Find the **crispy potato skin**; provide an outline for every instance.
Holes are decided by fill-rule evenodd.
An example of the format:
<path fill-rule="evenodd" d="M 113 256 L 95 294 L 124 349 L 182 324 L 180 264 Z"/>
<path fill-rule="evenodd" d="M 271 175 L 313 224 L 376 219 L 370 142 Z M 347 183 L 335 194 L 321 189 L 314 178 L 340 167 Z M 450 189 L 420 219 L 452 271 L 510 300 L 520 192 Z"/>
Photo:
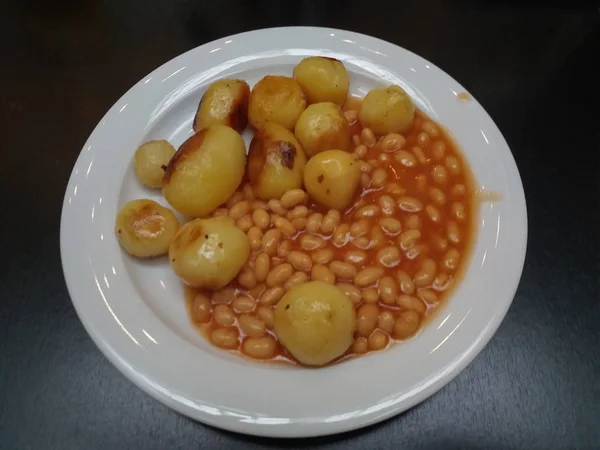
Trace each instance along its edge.
<path fill-rule="evenodd" d="M 415 107 L 412 101 L 406 92 L 400 86 L 392 85 L 392 86 L 376 88 L 371 90 L 365 97 L 362 102 L 359 112 L 359 118 L 363 126 L 372 129 L 376 135 L 382 136 L 389 133 L 403 133 L 409 129 L 414 118 L 415 111 Z"/>
<path fill-rule="evenodd" d="M 332 102 L 339 105 L 343 105 L 348 95 L 350 82 L 348 74 L 342 62 L 333 58 L 315 56 L 303 59 L 294 69 L 294 78 L 297 80 L 308 99 L 309 103 Z"/>
<path fill-rule="evenodd" d="M 248 109 L 250 90 L 248 83 L 243 80 L 235 79 L 222 79 L 211 84 L 203 96 L 199 104 L 194 121 L 193 128 L 195 132 L 199 131 L 212 125 L 226 125 L 241 133 L 246 127 L 248 120 Z"/>
<path fill-rule="evenodd" d="M 127 202 L 121 209 L 117 216 L 115 223 L 115 232 L 122 248 L 132 256 L 143 258 L 159 256 L 167 253 L 170 243 L 180 228 L 180 224 L 172 211 L 149 199 L 140 199 Z"/>
<path fill-rule="evenodd" d="M 262 129 L 257 131 L 250 145 L 248 157 L 248 179 L 255 192 L 261 199 L 266 200 L 274 198 L 278 199 L 289 190 L 302 187 L 303 174 L 306 161 L 306 157 L 302 148 L 292 133 L 285 128 L 277 124 L 269 122 Z"/>
<path fill-rule="evenodd" d="M 274 122 L 289 130 L 293 130 L 297 119 L 306 107 L 307 103 L 306 97 L 299 85 L 293 78 L 281 76 L 266 76 L 258 82 L 251 91 L 248 112 L 248 118 L 252 126 L 256 129 L 261 129 L 266 122 Z"/>
<path fill-rule="evenodd" d="M 341 109 L 337 104 L 329 102 L 311 104 L 302 114 L 296 123 L 295 130 L 295 135 L 305 152 L 309 157 L 326 150 L 337 149 L 347 151 L 350 147 L 351 140 L 349 124 Z"/>

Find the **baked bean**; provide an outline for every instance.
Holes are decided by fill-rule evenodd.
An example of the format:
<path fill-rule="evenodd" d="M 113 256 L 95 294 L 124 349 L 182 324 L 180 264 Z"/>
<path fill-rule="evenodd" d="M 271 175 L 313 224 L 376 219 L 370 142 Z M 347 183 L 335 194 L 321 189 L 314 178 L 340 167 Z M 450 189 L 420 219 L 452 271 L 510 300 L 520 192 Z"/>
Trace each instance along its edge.
<path fill-rule="evenodd" d="M 434 223 L 439 223 L 441 220 L 441 214 L 439 210 L 435 206 L 431 205 L 427 205 L 425 209 L 426 212 L 430 220 Z"/>
<path fill-rule="evenodd" d="M 364 290 L 362 294 L 365 304 L 376 304 L 379 300 L 379 293 L 377 289 L 373 288 L 368 288 Z"/>
<path fill-rule="evenodd" d="M 236 297 L 236 289 L 231 287 L 227 287 L 220 290 L 213 292 L 211 296 L 211 302 L 214 304 L 229 304 Z"/>
<path fill-rule="evenodd" d="M 337 283 L 336 286 L 342 290 L 350 300 L 355 307 L 361 302 L 362 298 L 362 293 L 357 287 L 352 284 L 348 283 Z"/>
<path fill-rule="evenodd" d="M 300 238 L 300 245 L 302 249 L 310 251 L 315 250 L 321 248 L 326 244 L 323 238 L 317 235 L 304 234 Z"/>
<path fill-rule="evenodd" d="M 286 216 L 288 220 L 292 221 L 293 219 L 300 218 L 306 218 L 308 215 L 308 209 L 306 206 L 302 205 L 298 205 L 288 212 L 287 216 Z"/>
<path fill-rule="evenodd" d="M 311 279 L 314 281 L 322 281 L 326 282 L 330 284 L 335 284 L 335 275 L 325 266 L 321 264 L 317 264 L 313 266 L 311 273 Z"/>
<path fill-rule="evenodd" d="M 213 217 L 228 216 L 229 214 L 229 210 L 226 208 L 218 208 L 212 213 Z"/>
<path fill-rule="evenodd" d="M 457 250 L 453 248 L 449 250 L 448 251 L 444 258 L 444 266 L 449 269 L 452 270 L 456 269 L 458 267 L 458 263 L 460 258 L 460 254 L 458 250 Z"/>
<path fill-rule="evenodd" d="M 262 294 L 266 289 L 266 285 L 263 283 L 261 283 L 256 286 L 248 291 L 248 295 L 255 300 L 258 300 Z"/>
<path fill-rule="evenodd" d="M 256 307 L 256 303 L 253 299 L 246 295 L 241 295 L 237 297 L 232 301 L 232 307 L 233 311 L 237 314 L 244 314 L 248 313 L 253 312 Z"/>
<path fill-rule="evenodd" d="M 238 191 L 239 192 L 236 192 L 230 197 L 226 203 L 226 208 L 230 208 L 244 199 L 244 197 L 243 193 Z"/>
<path fill-rule="evenodd" d="M 377 324 L 378 328 L 379 328 L 387 333 L 392 333 L 395 320 L 394 314 L 390 311 L 382 311 L 379 315 Z"/>
<path fill-rule="evenodd" d="M 379 198 L 378 202 L 382 212 L 385 215 L 393 215 L 395 212 L 396 208 L 396 204 L 394 200 L 391 196 L 387 195 L 384 195 Z"/>
<path fill-rule="evenodd" d="M 213 316 L 216 323 L 220 326 L 225 327 L 232 326 L 235 322 L 235 316 L 233 312 L 229 306 L 221 304 L 215 306 Z"/>
<path fill-rule="evenodd" d="M 267 306 L 259 306 L 257 310 L 257 315 L 265 324 L 267 328 L 272 328 L 274 324 L 274 312 L 272 308 Z"/>
<path fill-rule="evenodd" d="M 447 236 L 449 241 L 457 245 L 460 241 L 460 232 L 458 226 L 455 222 L 451 221 L 449 221 L 447 227 Z"/>
<path fill-rule="evenodd" d="M 280 201 L 276 199 L 270 199 L 268 202 L 268 208 L 273 212 L 281 216 L 285 216 L 287 213 L 287 209 L 282 206 Z"/>
<path fill-rule="evenodd" d="M 371 244 L 371 240 L 365 236 L 361 236 L 355 239 L 350 243 L 360 249 L 366 250 L 366 249 L 370 248 Z"/>
<path fill-rule="evenodd" d="M 452 196 L 457 197 L 462 197 L 465 195 L 466 191 L 466 187 L 462 184 L 457 184 L 452 187 L 451 192 Z"/>
<path fill-rule="evenodd" d="M 430 135 L 425 132 L 420 132 L 417 136 L 417 143 L 422 147 L 427 147 L 430 141 Z"/>
<path fill-rule="evenodd" d="M 264 230 L 268 228 L 270 224 L 270 217 L 268 213 L 263 209 L 255 209 L 252 215 L 253 222 L 261 229 Z"/>
<path fill-rule="evenodd" d="M 309 255 L 300 251 L 291 251 L 287 257 L 288 262 L 292 264 L 292 265 L 296 270 L 307 271 L 311 269 L 312 265 L 312 261 Z"/>
<path fill-rule="evenodd" d="M 350 125 L 358 120 L 358 111 L 356 110 L 346 110 L 345 112 L 344 110 L 344 115 L 347 121 L 348 121 Z"/>
<path fill-rule="evenodd" d="M 422 287 L 430 285 L 433 281 L 435 277 L 436 269 L 436 262 L 432 259 L 428 258 L 422 262 L 420 270 L 416 272 L 414 278 L 414 282 L 417 287 Z"/>
<path fill-rule="evenodd" d="M 282 234 L 288 237 L 294 236 L 297 232 L 297 231 L 290 221 L 282 217 L 275 217 L 274 224 L 277 229 L 281 231 Z"/>
<path fill-rule="evenodd" d="M 363 128 L 361 132 L 361 139 L 364 144 L 368 147 L 371 147 L 375 145 L 377 141 L 375 136 L 373 132 L 370 128 Z"/>
<path fill-rule="evenodd" d="M 359 337 L 354 340 L 354 341 L 352 345 L 352 352 L 359 355 L 362 354 L 366 353 L 368 350 L 368 346 L 367 339 L 364 337 Z"/>
<path fill-rule="evenodd" d="M 396 299 L 398 293 L 398 289 L 397 285 L 395 281 L 392 277 L 388 276 L 383 276 L 379 282 L 378 287 L 379 291 L 379 295 L 383 303 L 389 305 L 395 305 Z"/>
<path fill-rule="evenodd" d="M 394 326 L 393 335 L 398 339 L 405 339 L 414 335 L 418 329 L 420 324 L 420 318 L 419 314 L 414 311 L 410 310 L 405 310 L 400 313 L 397 317 Z"/>
<path fill-rule="evenodd" d="M 439 251 L 446 251 L 448 247 L 448 243 L 447 239 L 443 238 L 443 237 L 436 233 L 431 236 L 431 240 L 434 244 L 434 248 Z"/>
<path fill-rule="evenodd" d="M 360 178 L 361 186 L 365 189 L 369 187 L 371 183 L 371 180 L 368 174 L 364 173 L 362 173 Z"/>
<path fill-rule="evenodd" d="M 398 200 L 398 205 L 401 210 L 407 212 L 418 212 L 423 209 L 423 205 L 421 201 L 416 198 L 408 196 L 401 196 Z"/>
<path fill-rule="evenodd" d="M 281 286 L 290 278 L 294 271 L 292 265 L 288 263 L 283 263 L 271 269 L 266 279 L 266 284 L 268 287 Z"/>
<path fill-rule="evenodd" d="M 319 213 L 313 213 L 313 214 L 309 216 L 306 226 L 306 230 L 310 233 L 315 233 L 319 231 L 323 219 L 323 215 Z"/>
<path fill-rule="evenodd" d="M 433 143 L 432 147 L 432 151 L 433 159 L 436 161 L 440 161 L 442 160 L 444 156 L 446 151 L 446 147 L 443 141 L 437 141 Z"/>
<path fill-rule="evenodd" d="M 374 330 L 371 334 L 368 339 L 368 348 L 374 351 L 378 351 L 382 350 L 386 348 L 389 341 L 389 336 L 380 330 Z"/>
<path fill-rule="evenodd" d="M 368 231 L 370 227 L 369 223 L 366 219 L 362 219 L 353 223 L 350 228 L 350 235 L 355 238 L 365 235 Z"/>
<path fill-rule="evenodd" d="M 380 187 L 384 185 L 387 179 L 388 175 L 385 169 L 381 168 L 377 168 L 373 173 L 371 177 L 372 181 L 375 186 Z"/>
<path fill-rule="evenodd" d="M 261 337 L 250 337 L 244 340 L 242 347 L 243 352 L 249 356 L 256 359 L 269 359 L 274 356 L 277 346 L 275 339 L 271 336 L 265 336 Z"/>
<path fill-rule="evenodd" d="M 229 216 L 236 220 L 238 220 L 250 212 L 250 205 L 249 201 L 245 200 L 239 202 L 232 206 L 229 212 Z"/>
<path fill-rule="evenodd" d="M 332 261 L 329 266 L 329 268 L 334 275 L 339 278 L 352 280 L 354 278 L 358 270 L 351 264 L 346 262 L 338 261 Z"/>
<path fill-rule="evenodd" d="M 396 278 L 398 282 L 401 291 L 406 294 L 411 294 L 415 292 L 415 286 L 413 280 L 405 271 L 399 270 L 396 273 Z"/>
<path fill-rule="evenodd" d="M 421 128 L 425 132 L 429 135 L 433 137 L 438 137 L 440 133 L 438 128 L 433 122 L 429 121 L 424 121 Z"/>
<path fill-rule="evenodd" d="M 255 200 L 256 197 L 255 196 L 251 185 L 249 184 L 245 184 L 242 190 L 245 200 L 251 201 Z"/>
<path fill-rule="evenodd" d="M 196 294 L 193 300 L 190 310 L 190 314 L 193 322 L 200 323 L 208 322 L 210 318 L 212 306 L 209 298 L 202 294 Z"/>
<path fill-rule="evenodd" d="M 243 231 L 246 232 L 253 226 L 253 222 L 252 217 L 250 214 L 246 214 L 236 222 L 236 226 Z"/>
<path fill-rule="evenodd" d="M 347 243 L 348 239 L 348 235 L 350 228 L 350 224 L 340 224 L 335 230 L 331 238 L 331 242 L 337 247 L 342 247 Z"/>
<path fill-rule="evenodd" d="M 418 245 L 414 245 L 409 248 L 405 250 L 405 255 L 407 259 L 412 260 L 416 259 L 416 258 L 427 250 L 426 246 L 422 244 L 416 244 Z"/>
<path fill-rule="evenodd" d="M 353 153 L 357 159 L 362 159 L 366 156 L 368 149 L 366 146 L 361 144 L 355 148 Z"/>
<path fill-rule="evenodd" d="M 457 158 L 450 155 L 445 158 L 445 164 L 451 174 L 456 176 L 460 174 L 460 165 Z"/>
<path fill-rule="evenodd" d="M 379 227 L 373 227 L 370 231 L 370 238 L 371 248 L 374 248 L 379 247 L 384 244 L 387 243 L 388 238 L 386 236 Z"/>
<path fill-rule="evenodd" d="M 264 335 L 266 331 L 265 323 L 261 320 L 251 315 L 244 314 L 239 317 L 238 322 L 239 326 L 243 333 L 247 336 L 255 337 L 259 337 Z"/>
<path fill-rule="evenodd" d="M 413 154 L 409 152 L 404 150 L 399 150 L 401 151 L 396 152 L 395 157 L 394 155 L 395 160 L 401 164 L 406 167 L 412 167 L 416 165 L 417 163 L 417 158 Z"/>
<path fill-rule="evenodd" d="M 257 250 L 261 248 L 262 238 L 263 238 L 263 234 L 261 230 L 258 226 L 254 226 L 249 229 L 247 234 L 251 249 L 253 250 Z"/>
<path fill-rule="evenodd" d="M 383 153 L 379 155 L 378 159 L 382 162 L 388 162 L 390 160 L 390 156 L 388 154 L 384 153 Z"/>
<path fill-rule="evenodd" d="M 246 289 L 250 289 L 256 286 L 257 282 L 255 274 L 252 269 L 248 268 L 244 268 L 238 276 L 238 282 L 242 287 Z"/>
<path fill-rule="evenodd" d="M 251 208 L 253 211 L 256 210 L 261 209 L 266 211 L 268 208 L 268 204 L 265 202 L 261 200 L 255 200 L 251 202 Z"/>
<path fill-rule="evenodd" d="M 303 217 L 294 218 L 291 222 L 295 229 L 299 231 L 303 231 L 305 229 L 307 222 L 307 218 Z"/>
<path fill-rule="evenodd" d="M 414 155 L 420 164 L 421 164 L 425 165 L 429 163 L 429 161 L 421 148 L 417 146 L 412 148 L 411 151 Z"/>
<path fill-rule="evenodd" d="M 352 136 L 353 143 L 355 147 L 361 145 L 361 141 L 360 136 L 355 134 L 355 135 Z"/>
<path fill-rule="evenodd" d="M 445 184 L 447 181 L 448 176 L 445 167 L 441 165 L 435 165 L 432 171 L 432 177 L 435 183 L 441 184 Z"/>
<path fill-rule="evenodd" d="M 406 190 L 396 183 L 389 183 L 386 187 L 387 192 L 392 195 L 396 196 L 400 195 L 404 195 L 406 192 Z"/>
<path fill-rule="evenodd" d="M 460 221 L 464 221 L 466 217 L 466 213 L 464 204 L 460 202 L 453 202 L 451 206 L 452 210 L 452 213 L 455 218 Z"/>
<path fill-rule="evenodd" d="M 380 227 L 381 225 L 382 230 L 389 234 L 393 235 L 397 234 L 401 231 L 402 227 L 401 222 L 394 218 L 383 218 L 379 220 Z"/>
<path fill-rule="evenodd" d="M 381 162 L 377 159 L 371 159 L 366 162 L 370 164 L 372 168 L 375 168 L 379 167 L 380 163 Z"/>
<path fill-rule="evenodd" d="M 280 286 L 275 286 L 268 289 L 261 295 L 260 300 L 260 304 L 271 306 L 276 304 L 281 298 L 284 294 L 284 289 Z"/>
<path fill-rule="evenodd" d="M 360 265 L 364 264 L 367 259 L 367 255 L 364 251 L 360 250 L 348 250 L 345 254 L 344 258 L 346 262 L 352 263 L 353 264 Z"/>
<path fill-rule="evenodd" d="M 304 282 L 308 281 L 308 276 L 305 272 L 299 271 L 295 273 L 285 282 L 284 287 L 286 291 L 292 288 L 293 286 L 304 283 Z"/>
<path fill-rule="evenodd" d="M 422 316 L 426 314 L 427 308 L 423 301 L 416 297 L 409 295 L 399 295 L 396 302 L 398 306 L 404 310 L 414 311 L 415 312 Z"/>
<path fill-rule="evenodd" d="M 361 287 L 365 287 L 373 284 L 383 275 L 384 271 L 382 268 L 376 267 L 367 267 L 358 272 L 354 278 L 354 282 L 357 286 Z"/>
<path fill-rule="evenodd" d="M 325 264 L 329 262 L 333 259 L 333 253 L 332 249 L 328 248 L 321 248 L 323 249 L 316 250 L 312 255 L 312 259 L 314 263 L 321 264 Z"/>
<path fill-rule="evenodd" d="M 291 250 L 291 242 L 289 241 L 284 241 L 279 244 L 279 245 L 277 249 L 277 256 L 282 259 L 286 259 L 288 255 Z"/>
<path fill-rule="evenodd" d="M 421 236 L 421 232 L 416 229 L 409 229 L 399 234 L 398 243 L 403 250 L 405 250 L 415 245 Z"/>
<path fill-rule="evenodd" d="M 305 203 L 307 201 L 308 197 L 307 193 L 301 189 L 293 189 L 286 192 L 282 196 L 280 202 L 282 207 L 289 209 L 293 208 L 298 205 Z"/>
<path fill-rule="evenodd" d="M 440 189 L 436 188 L 430 188 L 429 191 L 429 196 L 433 202 L 439 206 L 444 206 L 446 201 L 445 194 Z"/>
<path fill-rule="evenodd" d="M 419 289 L 417 293 L 418 297 L 424 302 L 430 305 L 434 305 L 438 303 L 438 299 L 437 295 L 433 290 L 429 289 Z"/>
<path fill-rule="evenodd" d="M 368 205 L 360 208 L 355 212 L 354 217 L 359 219 L 363 218 L 367 218 L 374 217 L 380 214 L 381 210 L 378 205 Z"/>
<path fill-rule="evenodd" d="M 379 313 L 379 309 L 377 305 L 373 304 L 364 304 L 358 309 L 357 314 L 357 330 L 359 335 L 366 337 L 370 335 L 376 327 Z"/>
<path fill-rule="evenodd" d="M 450 287 L 451 283 L 452 280 L 450 278 L 447 273 L 443 272 L 437 274 L 434 280 L 433 284 L 433 288 L 438 291 L 442 291 L 446 290 Z"/>
<path fill-rule="evenodd" d="M 384 267 L 393 267 L 397 266 L 400 262 L 401 256 L 400 252 L 398 248 L 394 246 L 387 246 L 379 251 L 376 256 L 376 260 Z"/>
<path fill-rule="evenodd" d="M 427 187 L 427 178 L 424 174 L 420 174 L 415 177 L 415 179 L 416 187 L 419 192 L 424 192 Z"/>
<path fill-rule="evenodd" d="M 327 214 L 323 219 L 322 223 L 320 228 L 322 233 L 326 235 L 332 234 L 340 220 L 338 219 L 333 215 Z"/>
<path fill-rule="evenodd" d="M 211 334 L 211 340 L 213 344 L 221 348 L 228 349 L 234 349 L 238 347 L 238 337 L 239 337 L 237 328 L 228 327 L 226 328 L 218 328 L 213 330 Z"/>
<path fill-rule="evenodd" d="M 255 275 L 257 282 L 261 282 L 265 281 L 269 272 L 270 268 L 270 258 L 268 254 L 263 252 L 263 253 L 258 254 L 255 260 Z"/>
<path fill-rule="evenodd" d="M 402 135 L 395 133 L 390 133 L 380 139 L 380 146 L 383 151 L 389 153 L 393 152 L 402 148 L 406 144 L 406 139 Z"/>
<path fill-rule="evenodd" d="M 371 172 L 373 168 L 371 164 L 368 162 L 364 161 L 360 161 L 360 168 L 362 173 L 369 173 Z"/>

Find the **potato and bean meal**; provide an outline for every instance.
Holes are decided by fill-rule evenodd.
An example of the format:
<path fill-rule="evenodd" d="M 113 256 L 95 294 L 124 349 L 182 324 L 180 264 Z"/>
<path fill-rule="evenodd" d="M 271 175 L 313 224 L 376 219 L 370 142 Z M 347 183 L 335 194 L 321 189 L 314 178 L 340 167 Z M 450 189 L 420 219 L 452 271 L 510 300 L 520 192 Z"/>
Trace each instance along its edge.
<path fill-rule="evenodd" d="M 182 226 L 172 211 L 151 200 L 134 200 L 124 204 L 116 219 L 116 234 L 123 249 L 134 257 L 149 258 L 167 254 L 171 268 L 186 286 L 186 301 L 191 321 L 214 345 L 251 358 L 319 366 L 386 348 L 392 343 L 413 337 L 460 278 L 473 236 L 474 192 L 469 167 L 444 129 L 418 109 L 401 86 L 375 87 L 362 99 L 349 96 L 349 78 L 343 63 L 332 58 L 308 57 L 295 66 L 293 77 L 265 76 L 251 89 L 243 79 L 222 79 L 211 84 L 202 97 L 193 124 L 194 133 L 177 150 L 165 140 L 147 142 L 136 150 L 133 167 L 140 182 L 150 188 L 160 188 L 169 206 L 191 219 Z M 255 132 L 247 153 L 241 133 L 249 123 Z"/>

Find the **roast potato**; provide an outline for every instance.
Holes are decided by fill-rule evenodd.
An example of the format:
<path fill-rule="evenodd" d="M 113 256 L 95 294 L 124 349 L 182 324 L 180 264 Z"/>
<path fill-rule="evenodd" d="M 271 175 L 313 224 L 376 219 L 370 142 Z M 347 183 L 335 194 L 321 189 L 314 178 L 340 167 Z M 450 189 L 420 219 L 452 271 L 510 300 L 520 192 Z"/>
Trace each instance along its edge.
<path fill-rule="evenodd" d="M 354 332 L 356 328 L 356 313 L 352 303 L 342 290 L 334 285 L 321 281 L 313 281 L 292 287 L 278 303 L 275 309 L 274 331 L 278 339 L 286 348 L 300 363 L 315 366 L 323 365 L 341 356 L 352 345 Z"/>
<path fill-rule="evenodd" d="M 251 124 L 255 129 L 261 129 L 267 121 L 274 122 L 292 131 L 297 120 L 307 105 L 306 97 L 299 85 L 293 78 L 281 76 L 266 76 L 258 82 L 251 91 L 249 104 L 248 117 Z"/>
<path fill-rule="evenodd" d="M 139 181 L 146 186 L 152 188 L 161 188 L 166 167 L 176 151 L 170 143 L 165 140 L 153 140 L 142 145 L 136 150 L 134 158 L 134 170 Z"/>
<path fill-rule="evenodd" d="M 193 129 L 197 132 L 211 125 L 226 125 L 231 127 L 241 133 L 247 125 L 248 106 L 250 91 L 248 84 L 245 81 L 237 79 L 221 79 L 211 84 L 206 91 L 203 96 L 198 107 L 194 121 Z"/>
<path fill-rule="evenodd" d="M 294 69 L 294 77 L 298 82 L 306 95 L 310 103 L 328 102 L 332 102 L 342 106 L 345 101 L 349 91 L 349 79 L 348 74 L 342 62 L 333 58 L 315 56 L 303 59 Z"/>
<path fill-rule="evenodd" d="M 151 200 L 145 199 L 128 201 L 121 209 L 116 218 L 115 227 L 115 232 L 122 248 L 128 253 L 133 256 L 144 258 L 159 256 L 167 253 L 171 242 L 180 228 L 180 224 L 172 211 Z"/>
<path fill-rule="evenodd" d="M 303 176 L 306 158 L 302 148 L 292 133 L 287 129 L 273 122 L 266 122 L 263 127 L 255 133 L 250 145 L 248 157 L 248 179 L 256 195 L 263 200 L 279 199 L 286 191 L 302 187 Z"/>
<path fill-rule="evenodd" d="M 178 211 L 188 216 L 195 217 L 204 217 L 229 199 L 241 182 L 244 175 L 246 158 L 244 141 L 240 135 L 230 127 L 222 125 L 213 125 L 200 131 L 185 141 L 171 160 L 166 169 L 163 181 L 163 193 L 167 201 Z"/>
<path fill-rule="evenodd" d="M 384 135 L 390 133 L 403 133 L 409 129 L 412 123 L 415 112 L 415 107 L 412 101 L 406 92 L 398 86 L 394 85 L 387 87 L 382 87 L 373 89 L 366 95 L 361 104 L 359 112 L 359 118 L 363 126 L 372 129 L 376 135 Z"/>
<path fill-rule="evenodd" d="M 319 203 L 330 208 L 343 210 L 349 206 L 352 200 L 360 181 L 360 165 L 353 155 L 340 150 L 329 150 L 319 153 L 311 158 L 306 165 L 304 173 L 304 187 L 311 197 Z"/>
<path fill-rule="evenodd" d="M 226 217 L 217 217 L 208 219 L 196 219 L 184 225 L 179 231 L 171 243 L 169 250 L 169 261 L 174 272 L 187 284 L 193 287 L 214 290 L 220 289 L 234 279 L 247 260 L 250 252 L 250 246 L 247 236 Z"/>
<path fill-rule="evenodd" d="M 295 126 L 295 135 L 305 152 L 309 157 L 326 150 L 337 149 L 347 151 L 350 146 L 351 141 L 349 125 L 342 110 L 337 104 L 330 102 L 311 104 L 301 115 Z"/>

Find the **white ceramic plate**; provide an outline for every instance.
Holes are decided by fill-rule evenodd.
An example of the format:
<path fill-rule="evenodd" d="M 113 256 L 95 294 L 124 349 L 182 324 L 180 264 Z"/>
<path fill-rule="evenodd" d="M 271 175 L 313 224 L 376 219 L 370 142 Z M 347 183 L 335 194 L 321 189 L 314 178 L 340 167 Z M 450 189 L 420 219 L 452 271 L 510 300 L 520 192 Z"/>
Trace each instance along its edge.
<path fill-rule="evenodd" d="M 207 424 L 248 434 L 293 437 L 323 435 L 349 430 L 377 422 L 412 407 L 444 386 L 482 350 L 501 322 L 514 296 L 523 266 L 526 244 L 526 208 L 520 177 L 509 149 L 500 131 L 475 99 L 461 103 L 456 96 L 466 90 L 436 66 L 416 55 L 384 41 L 351 32 L 319 28 L 279 28 L 244 33 L 206 44 L 171 60 L 138 82 L 109 110 L 88 139 L 74 167 L 65 195 L 61 226 L 61 254 L 66 281 L 75 308 L 88 333 L 111 362 L 140 388 L 175 410 Z M 374 86 L 394 83 L 403 86 L 420 108 L 447 127 L 462 146 L 480 187 L 502 194 L 501 202 L 484 204 L 479 211 L 477 240 L 466 277 L 445 306 L 416 338 L 385 351 L 323 369 L 307 369 L 251 362 L 212 347 L 191 327 L 186 314 L 181 284 L 170 270 L 166 259 L 144 263 L 130 258 L 121 251 L 114 234 L 114 220 L 120 206 L 128 200 L 145 196 L 166 204 L 160 194 L 140 187 L 132 171 L 132 155 L 143 141 L 165 138 L 177 147 L 190 135 L 193 116 L 202 93 L 213 80 L 234 75 L 253 84 L 266 74 L 291 75 L 294 65 L 307 55 L 331 56 L 343 61 L 351 76 L 351 94 L 363 96 Z"/>

